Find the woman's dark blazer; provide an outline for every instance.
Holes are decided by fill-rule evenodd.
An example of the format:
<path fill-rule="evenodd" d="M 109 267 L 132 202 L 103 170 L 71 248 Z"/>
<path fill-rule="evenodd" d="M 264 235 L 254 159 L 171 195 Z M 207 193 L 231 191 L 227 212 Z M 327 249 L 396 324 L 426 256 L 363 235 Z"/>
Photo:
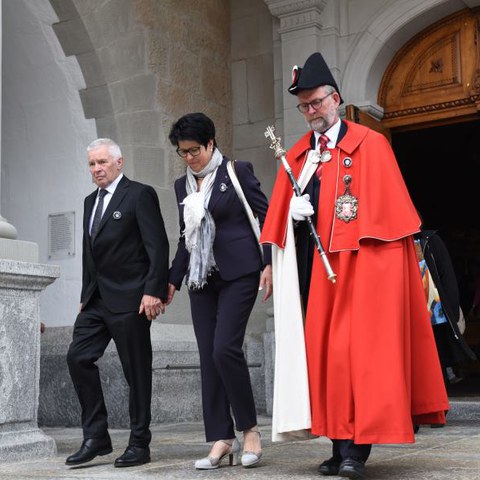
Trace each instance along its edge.
<path fill-rule="evenodd" d="M 225 156 L 217 172 L 208 206 L 216 227 L 213 253 L 221 278 L 227 282 L 255 272 L 262 270 L 263 266 L 257 241 L 251 227 L 243 206 L 230 179 L 226 166 L 229 161 Z M 187 272 L 189 261 L 189 253 L 185 246 L 183 212 L 184 208 L 182 202 L 187 195 L 186 188 L 186 174 L 175 181 L 174 185 L 179 212 L 180 234 L 177 251 L 170 270 L 169 281 L 178 291 Z M 260 184 L 254 174 L 252 164 L 248 162 L 235 161 L 235 170 L 247 200 L 253 211 L 257 215 L 262 227 L 268 206 L 267 198 L 260 189 Z M 265 247 L 264 252 L 264 264 L 271 264 L 271 248 Z"/>

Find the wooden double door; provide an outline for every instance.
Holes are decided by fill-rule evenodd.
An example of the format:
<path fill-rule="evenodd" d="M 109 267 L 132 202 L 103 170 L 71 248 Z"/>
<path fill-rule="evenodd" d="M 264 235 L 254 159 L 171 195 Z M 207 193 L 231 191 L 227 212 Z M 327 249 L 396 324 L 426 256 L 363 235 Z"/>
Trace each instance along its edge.
<path fill-rule="evenodd" d="M 480 296 L 480 171 L 480 9 L 466 9 L 444 19 L 418 34 L 400 49 L 385 72 L 378 95 L 378 104 L 384 108 L 384 117 L 380 123 L 351 104 L 346 107 L 346 117 L 382 132 L 391 142 L 411 196 L 423 219 L 425 228 L 437 230 L 447 245 L 454 264 L 461 295 L 461 306 L 467 317 L 466 339 L 480 356 L 480 309 L 472 308 L 475 296 Z M 457 387 L 463 393 L 480 394 L 480 363 L 463 367 L 463 373 L 470 379 Z"/>

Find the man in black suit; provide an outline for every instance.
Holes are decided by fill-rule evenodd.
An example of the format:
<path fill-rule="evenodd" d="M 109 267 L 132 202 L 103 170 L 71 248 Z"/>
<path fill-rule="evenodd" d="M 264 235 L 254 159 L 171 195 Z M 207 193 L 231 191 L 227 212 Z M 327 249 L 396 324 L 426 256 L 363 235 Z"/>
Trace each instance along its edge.
<path fill-rule="evenodd" d="M 112 452 L 112 445 L 108 432 L 107 415 L 96 361 L 102 356 L 111 339 L 115 342 L 124 373 L 129 386 L 129 408 L 131 432 L 129 442 L 124 454 L 115 460 L 115 467 L 135 466 L 149 462 L 151 433 L 149 427 L 151 417 L 152 353 L 150 334 L 151 321 L 164 311 L 167 292 L 169 246 L 157 196 L 152 187 L 128 179 L 122 174 L 123 160 L 119 146 L 110 139 L 97 139 L 87 147 L 89 167 L 92 179 L 99 188 L 87 197 L 84 204 L 83 272 L 80 311 L 75 323 L 72 342 L 67 355 L 68 366 L 82 409 L 82 424 L 84 440 L 80 449 L 66 460 L 66 465 L 78 465 L 89 461 L 99 455 L 106 455 Z"/>

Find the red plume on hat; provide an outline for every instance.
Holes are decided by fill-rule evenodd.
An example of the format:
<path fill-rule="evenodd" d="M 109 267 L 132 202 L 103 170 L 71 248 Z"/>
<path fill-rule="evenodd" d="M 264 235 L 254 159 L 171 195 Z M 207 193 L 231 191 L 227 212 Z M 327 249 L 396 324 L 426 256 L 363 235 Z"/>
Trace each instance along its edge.
<path fill-rule="evenodd" d="M 318 51 L 309 56 L 302 68 L 294 66 L 292 70 L 292 83 L 288 90 L 290 94 L 297 95 L 302 90 L 316 88 L 320 86 L 327 85 L 334 87 L 339 94 L 340 94 L 339 89 L 332 74 L 323 57 Z M 343 100 L 340 95 L 341 103 L 343 103 Z"/>

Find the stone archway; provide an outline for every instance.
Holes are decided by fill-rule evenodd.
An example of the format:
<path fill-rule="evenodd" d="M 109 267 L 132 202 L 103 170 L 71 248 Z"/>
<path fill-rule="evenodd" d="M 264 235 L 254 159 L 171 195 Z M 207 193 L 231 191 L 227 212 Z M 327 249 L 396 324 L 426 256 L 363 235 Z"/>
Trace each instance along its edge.
<path fill-rule="evenodd" d="M 134 6 L 132 2 L 84 2 L 76 0 L 49 0 L 60 21 L 52 26 L 66 56 L 75 56 L 84 78 L 85 88 L 78 90 L 86 119 L 95 119 L 98 137 L 111 137 L 120 143 L 125 158 L 138 158 L 138 170 L 130 160 L 125 163 L 126 174 L 141 180 L 147 179 L 160 187 L 164 186 L 164 176 L 159 177 L 158 172 L 149 172 L 142 176 L 141 162 L 147 156 L 145 152 L 138 154 L 138 149 L 141 144 L 155 145 L 159 135 L 151 128 L 140 129 L 138 124 L 143 123 L 136 112 L 141 109 L 145 118 L 155 104 L 155 77 L 148 72 L 144 38 L 142 32 L 136 31 Z M 141 89 L 143 101 L 141 105 L 128 104 L 133 95 Z M 150 114 L 144 125 L 160 122 L 154 113 Z M 156 151 L 157 158 L 163 158 L 163 152 Z M 125 93 L 127 89 L 132 93 L 129 98 Z M 142 74 L 147 75 L 148 79 L 142 78 Z M 137 122 L 137 129 L 131 124 Z"/>
<path fill-rule="evenodd" d="M 87 13 L 84 6 L 80 8 L 84 10 L 80 13 L 75 4 L 74 0 L 49 0 L 51 5 L 59 19 L 58 23 L 53 24 L 53 29 L 64 52 L 67 57 L 74 55 L 77 60 L 85 81 L 86 87 L 80 90 L 80 95 L 86 119 L 91 118 L 96 119 L 99 136 L 105 136 L 116 138 L 116 127 L 114 123 L 107 124 L 106 119 L 113 114 L 112 98 L 109 91 L 103 65 L 93 44 L 91 36 L 86 27 L 84 20 L 80 15 Z"/>
<path fill-rule="evenodd" d="M 372 114 L 378 118 L 382 118 L 382 109 L 377 104 L 377 96 L 383 74 L 393 56 L 406 42 L 410 38 L 428 26 L 452 13 L 461 9 L 459 2 L 451 0 L 425 0 L 421 2 L 392 2 L 374 18 L 367 30 L 360 35 L 347 61 L 342 81 L 342 88 L 344 95 L 350 102 L 368 110 Z M 472 7 L 480 5 L 480 0 L 465 2 L 464 6 Z"/>
<path fill-rule="evenodd" d="M 77 90 L 84 85 L 82 75 L 74 58 L 65 58 L 50 25 L 57 19 L 47 0 L 2 0 L 3 24 L 2 75 L 2 206 L 6 216 L 18 229 L 18 239 L 38 244 L 38 262 L 46 264 L 51 262 L 61 266 L 62 277 L 41 296 L 42 321 L 51 326 L 64 325 L 72 322 L 77 309 L 81 258 L 80 253 L 83 198 L 91 191 L 91 181 L 86 165 L 84 146 L 96 135 L 94 122 L 85 118 Z M 71 255 L 56 259 L 49 258 L 49 215 L 67 212 L 73 217 L 74 229 Z"/>
<path fill-rule="evenodd" d="M 224 0 L 211 0 L 193 5 L 189 10 L 182 9 L 176 2 L 159 2 L 155 0 L 118 0 L 91 2 L 83 0 L 49 0 L 60 20 L 53 27 L 66 56 L 75 55 L 82 71 L 86 85 L 80 94 L 86 118 L 95 119 L 99 136 L 110 136 L 118 141 L 126 159 L 126 173 L 136 180 L 154 185 L 160 197 L 165 196 L 165 202 L 170 202 L 169 193 L 163 192 L 181 172 L 181 167 L 168 143 L 168 129 L 175 119 L 188 111 L 204 110 L 218 121 L 218 135 L 224 144 L 231 145 L 229 112 L 230 71 L 224 67 L 228 59 L 228 3 Z"/>

